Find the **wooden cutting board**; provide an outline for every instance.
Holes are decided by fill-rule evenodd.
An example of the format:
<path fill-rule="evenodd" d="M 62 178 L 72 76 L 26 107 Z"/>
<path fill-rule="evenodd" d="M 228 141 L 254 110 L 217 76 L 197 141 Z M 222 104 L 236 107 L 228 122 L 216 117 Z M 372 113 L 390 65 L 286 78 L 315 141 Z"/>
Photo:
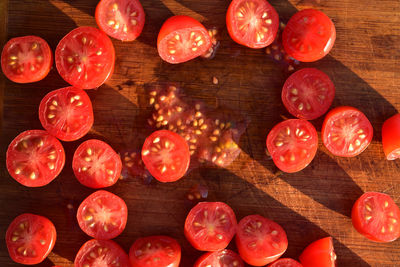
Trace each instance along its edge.
<path fill-rule="evenodd" d="M 390 162 L 385 160 L 381 145 L 381 127 L 384 120 L 395 114 L 400 106 L 400 2 L 396 0 L 373 0 L 369 1 L 347 0 L 271 0 L 281 17 L 286 20 L 298 10 L 313 7 L 321 10 L 333 19 L 337 30 L 337 41 L 330 55 L 318 62 L 301 65 L 317 67 L 327 73 L 335 84 L 337 92 L 333 106 L 352 105 L 362 110 L 374 126 L 375 136 L 369 148 L 357 158 L 339 158 L 331 155 L 320 142 L 317 156 L 308 168 L 296 174 L 277 174 L 274 164 L 265 154 L 265 139 L 269 130 L 285 116 L 289 117 L 280 100 L 280 92 L 287 74 L 265 54 L 265 50 L 252 50 L 238 45 L 230 39 L 225 28 L 225 13 L 230 0 L 142 0 L 147 17 L 144 31 L 137 41 L 126 44 L 113 39 L 117 55 L 115 72 L 111 79 L 96 91 L 89 92 L 94 105 L 95 121 L 92 131 L 84 139 L 95 137 L 107 141 L 117 150 L 141 145 L 148 107 L 140 99 L 144 97 L 143 89 L 147 84 L 157 82 L 177 82 L 189 97 L 215 107 L 224 106 L 239 112 L 251 122 L 238 144 L 244 152 L 227 169 L 204 167 L 193 170 L 183 179 L 175 183 L 163 184 L 153 181 L 149 186 L 134 178 L 120 181 L 109 190 L 124 198 L 129 208 L 129 218 L 126 230 L 115 240 L 127 250 L 136 238 L 148 235 L 167 234 L 179 240 L 183 251 L 182 267 L 191 266 L 201 253 L 194 250 L 183 237 L 183 224 L 189 208 L 185 201 L 185 195 L 191 187 L 201 183 L 209 189 L 209 201 L 222 201 L 231 205 L 239 219 L 250 214 L 261 214 L 281 224 L 288 234 L 289 246 L 285 256 L 296 258 L 309 243 L 322 237 L 333 236 L 339 266 L 400 266 L 400 241 L 384 244 L 372 243 L 352 229 L 350 214 L 353 203 L 365 191 L 376 191 L 388 193 L 400 205 L 400 166 L 398 161 Z M 53 251 L 41 266 L 71 266 L 78 248 L 89 238 L 79 229 L 75 217 L 75 211 L 80 202 L 93 191 L 80 185 L 72 174 L 71 161 L 74 150 L 83 140 L 64 144 L 67 157 L 66 165 L 60 176 L 49 185 L 42 188 L 29 188 L 21 186 L 9 176 L 5 167 L 5 153 L 7 146 L 16 135 L 25 130 L 41 128 L 37 112 L 40 100 L 48 92 L 66 85 L 54 68 L 42 82 L 24 85 L 12 83 L 2 76 L 0 85 L 2 114 L 1 122 L 0 239 L 4 240 L 6 228 L 13 218 L 24 212 L 42 214 L 52 220 L 57 228 L 58 238 Z M 0 5 L 0 39 L 2 47 L 9 38 L 25 35 L 38 35 L 46 39 L 54 51 L 59 40 L 73 28 L 84 25 L 95 26 L 94 13 L 97 0 L 1 0 Z M 163 21 L 175 14 L 191 15 L 208 26 L 215 26 L 221 30 L 221 46 L 213 60 L 195 60 L 175 66 L 163 62 L 156 52 L 156 38 Z M 18 266 L 9 258 L 4 241 L 0 241 L 0 266 Z M 323 120 L 319 119 L 312 123 L 320 130 Z M 218 77 L 219 84 L 212 83 L 213 77 Z"/>

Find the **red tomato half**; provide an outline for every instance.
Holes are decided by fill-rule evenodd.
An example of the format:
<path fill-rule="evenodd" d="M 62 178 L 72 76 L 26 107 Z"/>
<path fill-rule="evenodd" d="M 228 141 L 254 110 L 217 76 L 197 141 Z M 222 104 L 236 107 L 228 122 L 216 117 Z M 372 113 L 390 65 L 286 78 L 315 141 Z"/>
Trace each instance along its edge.
<path fill-rule="evenodd" d="M 130 249 L 129 256 L 132 267 L 178 267 L 180 262 L 181 256 L 181 248 L 178 242 L 174 239 L 170 237 L 166 236 L 151 236 L 137 239 L 133 244 Z"/>
<path fill-rule="evenodd" d="M 67 87 L 61 89 L 55 90 L 47 94 L 40 103 L 39 110 L 39 118 L 42 125 L 50 134 L 64 141 L 74 141 L 86 135 L 91 128 L 94 120 L 93 115 L 93 111 L 91 101 L 88 95 L 83 90 L 72 87 Z"/>
<path fill-rule="evenodd" d="M 178 180 L 184 176 L 190 164 L 190 156 L 189 147 L 184 138 L 176 133 L 166 130 L 160 130 L 152 133 L 145 141 L 142 150 L 142 159 L 149 172 L 158 180 L 162 182 L 173 182 Z"/>
<path fill-rule="evenodd" d="M 270 267 L 303 267 L 300 263 L 293 259 L 289 258 L 283 258 L 274 262 L 267 266 Z"/>
<path fill-rule="evenodd" d="M 244 264 L 242 260 L 239 255 L 232 251 L 227 249 L 223 250 L 214 252 L 209 252 L 203 255 L 198 259 L 194 265 L 194 267 L 211 267 L 209 266 L 216 267 L 244 267 Z"/>
<path fill-rule="evenodd" d="M 251 215 L 245 217 L 239 222 L 236 239 L 236 244 L 241 258 L 250 265 L 259 266 L 263 266 L 276 260 L 286 251 L 288 244 L 286 233 L 280 225 L 270 220 L 259 215 Z"/>
<path fill-rule="evenodd" d="M 184 233 L 187 239 L 195 249 L 203 251 L 218 251 L 226 248 L 232 239 L 236 232 L 237 222 L 234 212 L 227 204 L 220 202 L 201 202 L 191 209 L 186 219 L 184 229 Z"/>
<path fill-rule="evenodd" d="M 49 254 L 53 248 L 56 241 L 56 230 L 52 222 L 48 219 L 42 216 L 26 213 L 20 215 L 14 219 L 8 228 L 6 234 L 6 242 L 8 250 L 10 256 L 15 262 L 28 265 L 37 264 L 43 261 Z"/>
<path fill-rule="evenodd" d="M 323 142 L 326 148 L 333 154 L 337 156 L 348 157 L 356 156 L 365 150 L 371 142 L 373 135 L 373 129 L 371 124 L 366 116 L 362 112 L 357 109 L 352 107 L 342 106 L 343 107 L 338 107 L 332 110 L 326 115 L 321 132 Z"/>
<path fill-rule="evenodd" d="M 315 156 L 318 145 L 318 136 L 315 127 L 307 121 L 298 119 L 290 119 L 277 124 L 269 133 L 266 142 L 267 148 L 276 166 L 284 172 L 293 173 L 301 170 L 308 166 Z"/>
<path fill-rule="evenodd" d="M 226 23 L 228 31 L 232 39 L 236 42 L 251 48 L 263 48 L 271 44 L 276 37 L 279 26 L 279 17 L 275 9 L 265 0 L 233 0 L 228 9 L 226 17 Z"/>
<path fill-rule="evenodd" d="M 334 250 L 332 238 L 328 237 L 316 241 L 310 244 L 302 253 L 299 258 L 301 263 L 304 267 L 336 267 L 335 261 L 336 262 L 337 257 Z"/>
<path fill-rule="evenodd" d="M 384 151 L 387 159 L 390 160 L 394 160 L 400 157 L 400 114 L 397 114 L 392 117 L 386 120 L 383 125 L 382 130 L 382 142 Z"/>
<path fill-rule="evenodd" d="M 97 24 L 102 31 L 114 38 L 124 41 L 133 41 L 141 34 L 145 21 L 145 13 L 139 0 L 101 0 L 97 6 L 95 15 Z"/>
<path fill-rule="evenodd" d="M 123 199 L 109 192 L 103 190 L 99 190 L 87 197 L 80 205 L 77 212 L 77 218 L 80 228 L 88 235 L 94 238 L 104 240 L 112 239 L 120 235 L 125 228 L 128 214 L 128 209 Z"/>
<path fill-rule="evenodd" d="M 367 192 L 360 197 L 355 203 L 352 210 L 352 222 L 355 229 L 369 239 L 379 242 L 390 242 L 395 240 L 400 237 L 400 212 L 399 208 L 389 195 L 375 192 Z"/>
<path fill-rule="evenodd" d="M 198 21 L 188 16 L 174 16 L 165 21 L 159 33 L 157 43 L 158 52 L 161 58 L 166 61 L 173 64 L 182 63 L 198 57 L 208 51 L 212 44 L 207 29 Z"/>
<path fill-rule="evenodd" d="M 25 36 L 23 37 L 19 37 L 9 40 L 4 47 L 1 56 L 1 64 L 2 70 L 6 77 L 12 81 L 19 83 L 29 83 L 39 81 L 46 77 L 50 70 L 53 62 L 52 52 L 46 41 L 39 37 L 35 36 Z"/>
<path fill-rule="evenodd" d="M 292 57 L 303 62 L 310 62 L 319 60 L 328 54 L 333 47 L 336 37 L 336 32 L 334 24 L 329 17 L 322 12 L 314 9 L 307 9 L 298 12 L 290 19 L 283 32 L 282 39 L 283 37 L 283 45 L 286 52 Z"/>
<path fill-rule="evenodd" d="M 118 244 L 113 241 L 109 240 L 97 240 L 93 239 L 86 242 L 80 249 L 77 254 L 75 258 L 74 265 L 76 267 L 84 267 L 91 266 L 95 267 L 99 266 L 104 267 L 130 267 L 129 259 L 126 253 Z"/>
<path fill-rule="evenodd" d="M 99 140 L 91 139 L 93 140 L 88 140 L 82 143 L 76 150 L 73 157 L 72 167 L 76 177 L 81 184 L 88 187 L 97 189 L 98 188 L 108 187 L 114 185 L 118 180 L 121 174 L 122 164 L 120 157 L 107 143 Z"/>
<path fill-rule="evenodd" d="M 56 67 L 61 77 L 67 82 L 77 88 L 84 89 L 93 89 L 99 87 L 109 79 L 113 73 L 115 60 L 115 52 L 112 42 L 106 34 L 95 28 L 91 27 L 78 27 L 66 35 L 58 44 L 55 53 Z"/>
<path fill-rule="evenodd" d="M 335 95 L 335 86 L 328 76 L 324 73 L 314 68 L 304 68 L 291 75 L 286 81 L 283 87 L 282 94 L 282 100 L 287 110 L 294 116 L 301 119 L 312 120 L 317 118 L 326 113 L 331 105 Z"/>
<path fill-rule="evenodd" d="M 63 168 L 65 163 L 65 153 L 62 144 L 54 137 L 42 130 L 29 130 L 18 135 L 11 143 L 8 148 L 6 158 L 6 163 L 8 172 L 15 180 L 23 185 L 30 187 L 40 187 L 48 184 L 57 177 Z"/>

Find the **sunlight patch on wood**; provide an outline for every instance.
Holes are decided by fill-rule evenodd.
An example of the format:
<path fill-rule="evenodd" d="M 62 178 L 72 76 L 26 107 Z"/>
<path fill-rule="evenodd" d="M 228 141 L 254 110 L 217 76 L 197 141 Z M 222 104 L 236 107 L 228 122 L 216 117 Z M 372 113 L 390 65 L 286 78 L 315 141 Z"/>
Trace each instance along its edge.
<path fill-rule="evenodd" d="M 177 1 L 173 0 L 161 0 L 162 3 L 175 15 L 186 15 L 194 18 L 200 21 L 204 21 L 205 19 L 205 17 L 198 13 L 188 8 Z"/>

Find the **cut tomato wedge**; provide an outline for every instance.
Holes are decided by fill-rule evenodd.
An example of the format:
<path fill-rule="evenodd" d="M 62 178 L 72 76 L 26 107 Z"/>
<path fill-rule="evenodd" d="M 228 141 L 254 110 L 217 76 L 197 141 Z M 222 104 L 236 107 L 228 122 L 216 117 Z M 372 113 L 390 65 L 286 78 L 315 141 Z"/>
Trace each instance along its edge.
<path fill-rule="evenodd" d="M 226 249 L 224 250 L 213 252 L 209 252 L 203 255 L 198 259 L 194 265 L 194 267 L 211 267 L 209 266 L 216 267 L 244 267 L 244 265 L 243 261 L 238 254 L 230 250 Z"/>
<path fill-rule="evenodd" d="M 398 158 L 400 158 L 400 114 L 397 114 L 392 117 L 386 120 L 383 125 L 382 128 L 382 143 L 385 155 L 386 155 L 387 160 L 394 160 Z"/>
<path fill-rule="evenodd" d="M 299 258 L 301 263 L 305 267 L 336 267 L 336 262 L 337 256 L 334 250 L 332 237 L 327 237 L 316 241 L 310 244 L 302 253 Z"/>
<path fill-rule="evenodd" d="M 267 266 L 270 267 L 303 267 L 300 263 L 293 259 L 289 258 L 283 258 L 274 262 Z"/>

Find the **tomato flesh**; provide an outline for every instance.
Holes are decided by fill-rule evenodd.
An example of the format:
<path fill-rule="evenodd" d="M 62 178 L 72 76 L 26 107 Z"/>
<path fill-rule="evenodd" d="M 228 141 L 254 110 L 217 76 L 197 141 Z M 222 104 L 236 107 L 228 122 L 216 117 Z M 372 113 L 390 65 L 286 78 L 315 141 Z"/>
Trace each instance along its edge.
<path fill-rule="evenodd" d="M 394 160 L 400 157 L 400 114 L 397 114 L 392 117 L 386 120 L 383 125 L 382 128 L 382 143 L 385 155 L 386 155 L 387 160 Z"/>
<path fill-rule="evenodd" d="M 228 9 L 226 20 L 228 31 L 232 39 L 236 42 L 251 48 L 263 48 L 271 44 L 276 37 L 279 26 L 279 17 L 275 9 L 265 0 L 233 0 Z"/>
<path fill-rule="evenodd" d="M 367 117 L 360 111 L 356 108 L 343 106 L 344 107 L 338 107 L 330 111 L 326 116 L 323 124 L 321 133 L 323 142 L 326 148 L 333 154 L 337 156 L 348 157 L 356 156 L 361 153 L 367 148 L 371 141 L 373 136 L 373 128 Z"/>
<path fill-rule="evenodd" d="M 92 105 L 89 97 L 83 90 L 72 87 L 68 87 L 56 90 L 55 90 L 47 94 L 40 103 L 39 110 L 39 118 L 43 128 L 52 135 L 63 141 L 73 141 L 78 139 L 87 134 L 93 125 L 94 119 Z"/>
<path fill-rule="evenodd" d="M 122 164 L 120 157 L 107 143 L 99 140 L 91 139 L 93 140 L 88 140 L 82 143 L 76 150 L 73 157 L 72 167 L 76 177 L 81 184 L 88 187 L 97 189 L 98 188 L 108 187 L 114 185 L 118 180 L 121 174 Z"/>
<path fill-rule="evenodd" d="M 220 202 L 201 202 L 191 209 L 186 219 L 184 229 L 184 233 L 187 239 L 195 249 L 203 251 L 218 251 L 226 248 L 232 239 L 236 232 L 237 222 L 234 212 L 227 204 Z"/>
<path fill-rule="evenodd" d="M 302 267 L 302 265 L 300 263 L 293 259 L 289 258 L 281 258 L 283 259 L 278 259 L 278 260 L 268 265 L 268 267 Z"/>
<path fill-rule="evenodd" d="M 10 256 L 15 262 L 23 264 L 29 264 L 29 265 L 41 263 L 49 254 L 53 248 L 56 241 L 56 230 L 52 222 L 48 219 L 42 216 L 26 213 L 20 215 L 14 219 L 8 228 L 6 234 L 6 242 L 8 251 Z"/>
<path fill-rule="evenodd" d="M 337 256 L 334 250 L 332 237 L 328 237 L 316 241 L 310 244 L 302 253 L 299 258 L 301 263 L 304 267 L 336 267 L 335 261 L 336 263 Z"/>
<path fill-rule="evenodd" d="M 294 116 L 301 119 L 312 120 L 321 116 L 326 113 L 331 105 L 335 95 L 335 88 L 333 83 L 325 73 L 314 68 L 305 68 L 298 71 L 291 75 L 286 81 L 283 87 L 282 94 L 282 100 L 287 110 Z"/>
<path fill-rule="evenodd" d="M 194 267 L 210 267 L 208 266 L 217 267 L 244 267 L 244 265 L 243 261 L 240 257 L 239 255 L 232 251 L 227 249 L 223 250 L 214 252 L 209 252 L 203 255 L 198 259 L 194 265 Z"/>

